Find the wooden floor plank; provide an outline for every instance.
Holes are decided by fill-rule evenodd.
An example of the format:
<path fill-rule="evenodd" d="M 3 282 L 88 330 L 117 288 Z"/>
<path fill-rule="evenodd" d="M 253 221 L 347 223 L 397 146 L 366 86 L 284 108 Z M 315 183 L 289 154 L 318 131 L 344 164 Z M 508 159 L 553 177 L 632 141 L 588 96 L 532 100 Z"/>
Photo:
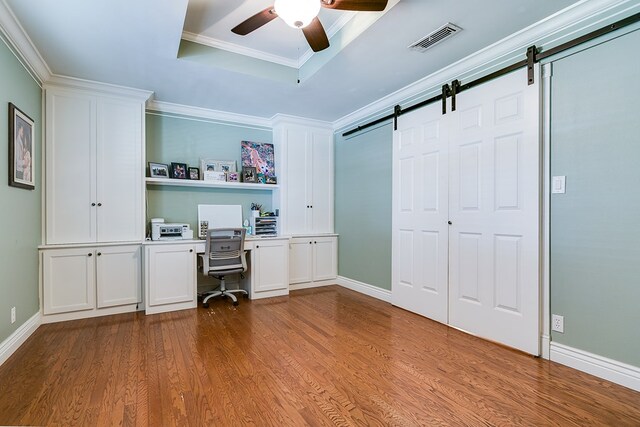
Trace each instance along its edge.
<path fill-rule="evenodd" d="M 210 307 L 148 316 L 138 313 L 42 325 L 0 369 L 0 425 L 189 425 L 360 426 L 415 425 L 640 426 L 640 393 L 557 364 L 493 344 L 355 292 L 334 286 L 291 292 L 291 296 L 252 301 L 242 300 L 238 308 L 223 300 L 210 301 Z"/>

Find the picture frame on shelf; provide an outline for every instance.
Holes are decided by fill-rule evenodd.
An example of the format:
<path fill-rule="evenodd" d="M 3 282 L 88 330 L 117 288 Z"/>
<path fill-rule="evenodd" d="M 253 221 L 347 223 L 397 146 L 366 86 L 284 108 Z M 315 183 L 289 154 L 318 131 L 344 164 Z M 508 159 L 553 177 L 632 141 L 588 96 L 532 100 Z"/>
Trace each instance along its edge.
<path fill-rule="evenodd" d="M 275 176 L 275 159 L 274 144 L 270 143 L 263 143 L 248 141 L 241 141 L 241 155 L 242 167 L 255 167 L 257 172 L 265 175 L 266 176 Z"/>
<path fill-rule="evenodd" d="M 255 167 L 243 167 L 242 170 L 242 182 L 249 183 L 255 183 L 257 182 L 256 169 Z"/>
<path fill-rule="evenodd" d="M 17 107 L 14 104 L 9 102 L 8 106 L 9 116 L 9 142 L 8 147 L 9 151 L 8 155 L 9 165 L 9 186 L 31 190 L 35 190 L 34 167 L 35 162 L 34 131 L 34 121 Z"/>
<path fill-rule="evenodd" d="M 196 167 L 189 167 L 188 169 L 189 175 L 189 179 L 192 180 L 200 180 L 200 169 Z"/>
<path fill-rule="evenodd" d="M 218 168 L 217 170 L 227 173 L 232 172 L 237 172 L 236 161 L 218 161 L 217 164 Z"/>
<path fill-rule="evenodd" d="M 170 177 L 174 179 L 188 179 L 187 170 L 188 172 L 188 167 L 186 163 L 171 162 L 170 174 L 171 176 Z"/>
<path fill-rule="evenodd" d="M 265 176 L 263 173 L 258 172 L 256 175 L 256 182 L 259 183 L 264 184 L 266 183 Z"/>
<path fill-rule="evenodd" d="M 237 172 L 227 172 L 227 182 L 239 182 L 239 173 Z"/>
<path fill-rule="evenodd" d="M 277 184 L 277 177 L 275 176 L 268 176 L 265 178 L 265 182 L 266 184 L 270 184 L 274 185 Z"/>
<path fill-rule="evenodd" d="M 215 182 L 225 182 L 226 180 L 226 174 L 225 172 L 217 171 L 204 171 L 203 174 L 203 179 L 204 181 Z"/>
<path fill-rule="evenodd" d="M 200 168 L 202 175 L 202 179 L 204 179 L 204 173 L 206 172 L 210 172 L 217 171 L 216 165 L 217 167 L 218 162 L 217 160 L 207 159 L 201 159 L 200 164 Z"/>
<path fill-rule="evenodd" d="M 152 162 L 148 162 L 149 168 L 149 176 L 152 178 L 169 178 L 169 166 L 166 164 Z"/>

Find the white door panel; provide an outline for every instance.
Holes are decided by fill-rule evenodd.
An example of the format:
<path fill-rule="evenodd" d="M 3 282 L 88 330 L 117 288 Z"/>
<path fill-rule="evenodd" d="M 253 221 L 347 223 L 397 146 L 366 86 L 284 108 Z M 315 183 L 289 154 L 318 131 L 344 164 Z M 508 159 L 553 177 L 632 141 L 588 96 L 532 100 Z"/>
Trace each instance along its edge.
<path fill-rule="evenodd" d="M 447 323 L 448 273 L 447 269 L 448 245 L 447 233 L 448 177 L 448 130 L 443 123 L 447 118 L 441 115 L 440 104 L 429 106 L 419 111 L 405 115 L 400 122 L 401 126 L 394 135 L 393 208 L 393 245 L 392 296 L 393 304 L 441 322 Z"/>
<path fill-rule="evenodd" d="M 539 152 L 538 129 L 538 85 L 527 86 L 526 70 L 523 69 L 459 94 L 458 106 L 474 105 L 466 109 L 461 108 L 452 127 L 450 149 L 450 218 L 452 222 L 450 233 L 450 280 L 449 321 L 451 325 L 489 339 L 497 341 L 533 354 L 539 354 L 539 275 L 538 270 L 539 224 Z"/>

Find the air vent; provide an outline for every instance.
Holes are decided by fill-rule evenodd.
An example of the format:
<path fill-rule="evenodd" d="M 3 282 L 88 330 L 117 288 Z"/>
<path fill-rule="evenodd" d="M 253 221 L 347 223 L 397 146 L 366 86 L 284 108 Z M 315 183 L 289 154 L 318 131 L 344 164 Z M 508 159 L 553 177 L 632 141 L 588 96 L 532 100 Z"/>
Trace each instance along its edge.
<path fill-rule="evenodd" d="M 415 51 L 424 52 L 428 49 L 449 38 L 457 33 L 463 29 L 451 23 L 447 23 L 423 38 L 409 46 L 408 48 Z"/>

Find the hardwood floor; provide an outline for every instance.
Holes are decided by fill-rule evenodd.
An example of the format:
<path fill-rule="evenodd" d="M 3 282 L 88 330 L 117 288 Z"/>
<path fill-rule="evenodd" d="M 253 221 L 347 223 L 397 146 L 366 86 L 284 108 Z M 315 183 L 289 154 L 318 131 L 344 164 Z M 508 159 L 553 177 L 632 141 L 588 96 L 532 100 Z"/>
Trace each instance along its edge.
<path fill-rule="evenodd" d="M 44 325 L 0 368 L 0 425 L 212 425 L 219 426 L 260 425 L 295 426 L 312 425 L 452 425 L 459 426 L 524 425 L 533 426 L 640 425 L 640 394 L 563 366 L 516 352 L 471 336 L 371 298 L 337 286 L 292 292 L 291 296 L 255 301 L 242 300 L 238 308 L 223 300 L 210 301 L 210 308 L 147 316 L 139 313 Z"/>

